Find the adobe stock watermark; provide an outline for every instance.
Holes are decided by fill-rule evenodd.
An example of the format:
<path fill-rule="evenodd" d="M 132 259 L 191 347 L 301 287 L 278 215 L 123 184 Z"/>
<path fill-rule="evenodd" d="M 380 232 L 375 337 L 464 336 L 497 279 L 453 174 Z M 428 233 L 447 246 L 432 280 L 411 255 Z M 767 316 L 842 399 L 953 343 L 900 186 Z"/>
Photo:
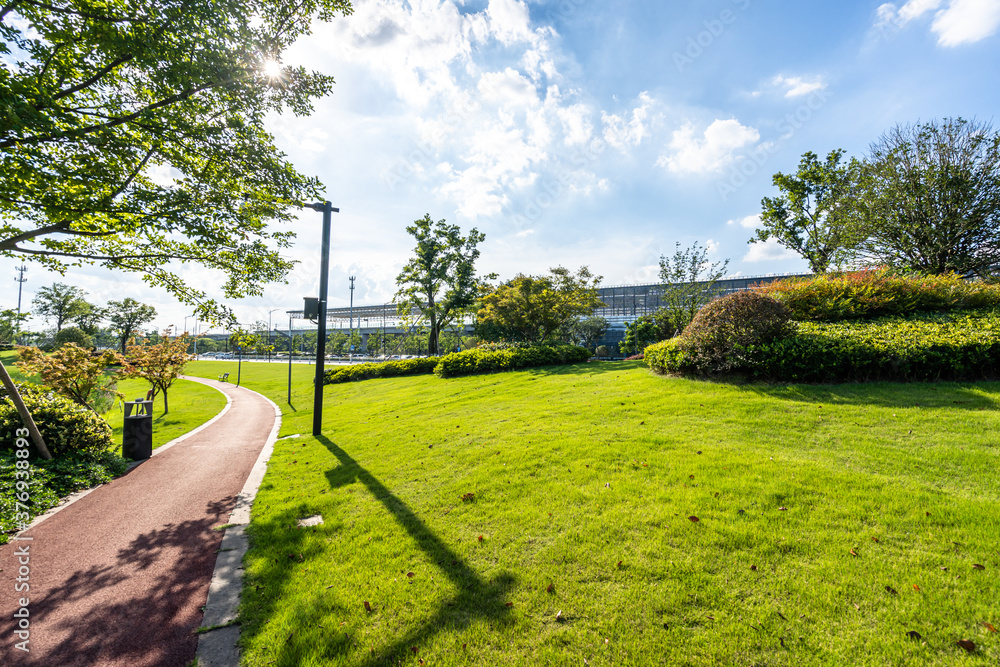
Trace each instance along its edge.
<path fill-rule="evenodd" d="M 17 545 L 14 552 L 17 568 L 14 590 L 15 594 L 24 596 L 17 598 L 17 610 L 13 615 L 15 626 L 13 632 L 15 640 L 14 648 L 29 653 L 30 631 L 29 593 L 30 589 L 30 544 Z M 30 453 L 27 438 L 29 431 L 25 427 L 16 430 L 15 512 L 15 522 L 19 531 L 25 530 L 30 522 L 30 513 L 28 507 L 30 500 L 30 483 L 32 472 L 28 460 Z M 24 541 L 29 542 L 34 538 L 14 536 L 11 541 L 17 542 Z"/>
<path fill-rule="evenodd" d="M 686 67 L 693 64 L 699 58 L 723 35 L 727 28 L 738 20 L 738 14 L 731 9 L 727 8 L 721 11 L 717 17 L 703 21 L 703 30 L 688 38 L 686 46 L 683 51 L 674 51 L 672 57 L 678 72 L 683 73 Z M 750 5 L 750 0 L 731 0 L 732 4 L 736 6 L 739 11 L 746 11 Z"/>
<path fill-rule="evenodd" d="M 725 178 L 716 183 L 717 190 L 723 201 L 727 201 L 729 197 L 746 184 L 749 178 L 756 174 L 772 156 L 780 149 L 781 145 L 812 119 L 815 113 L 823 107 L 831 95 L 824 89 L 812 92 L 806 101 L 779 121 L 776 126 L 780 133 L 779 141 L 762 144 L 749 153 L 737 156 L 735 165 Z"/>

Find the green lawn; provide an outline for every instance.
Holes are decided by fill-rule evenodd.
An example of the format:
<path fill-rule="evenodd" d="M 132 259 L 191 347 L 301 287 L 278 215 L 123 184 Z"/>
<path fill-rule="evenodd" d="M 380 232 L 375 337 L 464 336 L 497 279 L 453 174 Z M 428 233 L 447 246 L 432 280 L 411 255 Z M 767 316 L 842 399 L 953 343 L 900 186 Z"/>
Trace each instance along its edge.
<path fill-rule="evenodd" d="M 19 369 L 15 364 L 18 357 L 16 350 L 0 351 L 0 359 L 13 381 L 20 382 L 28 381 L 32 378 L 21 373 Z"/>
<path fill-rule="evenodd" d="M 163 397 L 160 393 L 155 398 L 153 408 L 153 445 L 154 449 L 188 432 L 217 415 L 226 406 L 226 397 L 216 389 L 188 380 L 178 379 L 168 392 L 169 412 L 163 415 Z M 124 394 L 126 401 L 133 401 L 139 397 L 144 400 L 150 384 L 142 379 L 121 380 L 118 384 L 118 390 Z M 120 450 L 122 439 L 124 409 L 120 402 L 103 415 L 114 430 L 113 441 Z"/>
<path fill-rule="evenodd" d="M 279 440 L 255 504 L 241 610 L 243 659 L 246 665 L 696 665 L 997 665 L 1000 639 L 985 623 L 1000 627 L 1000 477 L 997 473 L 1000 383 L 818 386 L 734 386 L 660 377 L 633 363 L 593 364 L 446 380 L 428 376 L 371 381 L 326 387 L 324 436 Z M 311 433 L 311 366 L 295 366 L 294 411 L 285 404 L 283 367 L 244 363 L 243 385 L 262 390 L 286 410 L 282 434 Z M 201 362 L 189 371 L 213 377 L 225 363 Z M 299 529 L 295 521 L 318 513 L 326 520 L 320 527 Z M 976 651 L 967 654 L 957 641 L 972 640 Z"/>

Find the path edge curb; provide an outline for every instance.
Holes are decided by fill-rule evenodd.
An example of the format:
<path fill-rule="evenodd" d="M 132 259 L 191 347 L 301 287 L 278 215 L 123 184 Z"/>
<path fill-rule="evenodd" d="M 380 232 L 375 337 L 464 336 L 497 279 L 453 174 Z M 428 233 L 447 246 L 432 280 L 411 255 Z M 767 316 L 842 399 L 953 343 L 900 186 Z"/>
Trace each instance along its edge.
<path fill-rule="evenodd" d="M 239 495 L 230 516 L 217 559 L 209 589 L 201 627 L 215 628 L 199 633 L 195 664 L 199 667 L 239 667 L 240 653 L 237 645 L 240 635 L 240 627 L 233 624 L 237 621 L 240 596 L 243 585 L 243 571 L 242 562 L 250 545 L 245 531 L 249 524 L 252 506 L 263 479 L 281 427 L 283 415 L 279 406 L 266 396 L 244 387 L 239 388 L 265 399 L 275 410 L 275 423 Z"/>

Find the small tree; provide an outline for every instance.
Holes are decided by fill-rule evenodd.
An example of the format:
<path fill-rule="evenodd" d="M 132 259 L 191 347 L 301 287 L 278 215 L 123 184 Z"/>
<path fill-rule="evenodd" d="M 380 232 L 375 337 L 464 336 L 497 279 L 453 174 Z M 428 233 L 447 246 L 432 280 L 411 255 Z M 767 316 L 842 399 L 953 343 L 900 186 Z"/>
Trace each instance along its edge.
<path fill-rule="evenodd" d="M 50 287 L 42 287 L 36 293 L 32 302 L 34 312 L 47 321 L 55 324 L 56 334 L 60 331 L 66 323 L 88 312 L 93 306 L 84 300 L 86 292 L 80 288 L 56 282 Z"/>
<path fill-rule="evenodd" d="M 481 254 L 477 247 L 486 236 L 473 227 L 465 238 L 457 225 L 447 225 L 444 219 L 434 223 L 428 214 L 405 229 L 416 239 L 415 254 L 397 277 L 398 290 L 394 298 L 400 315 L 412 324 L 427 324 L 429 355 L 439 355 L 438 339 L 441 331 L 464 316 L 473 305 L 480 290 L 481 282 L 475 275 L 475 262 Z M 414 322 L 413 313 L 419 313 Z"/>
<path fill-rule="evenodd" d="M 831 264 L 843 259 L 853 243 L 849 222 L 852 198 L 859 177 L 860 163 L 855 159 L 846 164 L 839 164 L 845 151 L 838 149 L 828 153 L 825 162 L 820 162 L 815 153 L 807 152 L 801 157 L 797 174 L 787 175 L 780 172 L 774 175 L 773 183 L 783 193 L 777 197 L 762 199 L 761 227 L 749 243 L 764 242 L 773 238 L 781 245 L 797 253 L 809 262 L 810 268 L 815 273 L 825 273 Z"/>
<path fill-rule="evenodd" d="M 94 347 L 93 338 L 78 327 L 72 326 L 64 328 L 55 335 L 54 340 L 55 349 L 58 349 L 68 344 L 74 344 L 82 348 L 89 349 Z"/>
<path fill-rule="evenodd" d="M 574 343 L 579 344 L 589 349 L 594 350 L 598 342 L 610 328 L 610 324 L 604 317 L 592 316 L 584 318 L 572 323 L 569 328 L 570 332 L 569 337 Z"/>
<path fill-rule="evenodd" d="M 623 355 L 632 355 L 641 353 L 647 346 L 662 339 L 660 335 L 660 329 L 651 316 L 644 316 L 631 323 L 626 323 L 626 334 L 624 340 L 619 343 L 619 349 Z"/>
<path fill-rule="evenodd" d="M 116 390 L 117 374 L 107 371 L 110 366 L 122 363 L 122 358 L 116 352 L 110 351 L 95 355 L 73 343 L 67 343 L 49 355 L 35 347 L 18 347 L 19 358 L 18 365 L 24 373 L 38 375 L 46 386 L 50 387 L 57 393 L 99 414 L 111 406 L 115 397 L 122 397 Z"/>
<path fill-rule="evenodd" d="M 29 318 L 25 312 L 19 315 L 15 309 L 0 310 L 0 343 L 15 343 L 22 324 Z"/>
<path fill-rule="evenodd" d="M 182 373 L 185 366 L 191 358 L 186 351 L 189 343 L 187 333 L 172 340 L 165 336 L 156 344 L 136 344 L 128 346 L 127 351 L 128 366 L 123 373 L 123 377 L 142 378 L 151 384 L 152 396 L 154 400 L 157 393 L 162 392 L 164 401 L 164 414 L 169 413 L 168 390 Z"/>
<path fill-rule="evenodd" d="M 477 336 L 485 339 L 490 326 L 495 326 L 497 331 L 511 331 L 521 340 L 532 343 L 544 343 L 579 317 L 589 317 L 596 308 L 605 306 L 596 293 L 602 277 L 592 275 L 585 265 L 575 274 L 562 266 L 550 270 L 551 276 L 531 276 L 519 275 L 498 287 L 482 298 L 481 307 L 477 315 L 478 321 L 482 328 L 477 327 Z"/>
<path fill-rule="evenodd" d="M 708 263 L 708 248 L 700 247 L 696 241 L 690 248 L 682 249 L 678 241 L 673 256 L 661 256 L 659 277 L 662 282 L 662 298 L 664 303 L 663 316 L 675 330 L 683 330 L 702 306 L 713 298 L 713 289 L 716 282 L 724 276 L 729 260 Z"/>

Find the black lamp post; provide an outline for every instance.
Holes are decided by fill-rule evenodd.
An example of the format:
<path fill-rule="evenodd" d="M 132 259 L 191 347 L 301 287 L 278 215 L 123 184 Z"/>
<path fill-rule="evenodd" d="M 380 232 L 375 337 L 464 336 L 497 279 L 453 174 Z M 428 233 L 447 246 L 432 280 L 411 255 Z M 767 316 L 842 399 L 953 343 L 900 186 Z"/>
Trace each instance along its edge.
<path fill-rule="evenodd" d="M 313 431 L 314 437 L 320 435 L 322 427 L 322 409 L 326 332 L 329 259 L 332 212 L 339 212 L 339 208 L 333 208 L 331 202 L 327 201 L 322 203 L 304 204 L 304 206 L 323 213 L 323 223 L 321 257 L 320 291 L 318 301 L 318 321 L 316 371 L 314 382 L 314 408 Z"/>

